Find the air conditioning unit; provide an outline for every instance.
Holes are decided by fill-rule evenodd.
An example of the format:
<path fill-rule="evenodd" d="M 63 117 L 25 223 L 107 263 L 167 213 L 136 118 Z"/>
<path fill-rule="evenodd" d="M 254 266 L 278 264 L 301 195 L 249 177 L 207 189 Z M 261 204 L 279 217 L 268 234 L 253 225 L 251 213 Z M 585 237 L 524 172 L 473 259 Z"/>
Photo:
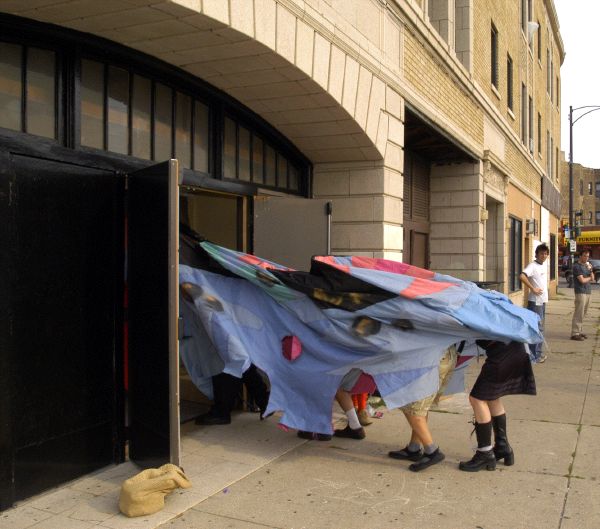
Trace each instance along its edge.
<path fill-rule="evenodd" d="M 538 221 L 535 219 L 527 219 L 526 222 L 526 234 L 528 234 L 537 235 L 538 231 Z"/>

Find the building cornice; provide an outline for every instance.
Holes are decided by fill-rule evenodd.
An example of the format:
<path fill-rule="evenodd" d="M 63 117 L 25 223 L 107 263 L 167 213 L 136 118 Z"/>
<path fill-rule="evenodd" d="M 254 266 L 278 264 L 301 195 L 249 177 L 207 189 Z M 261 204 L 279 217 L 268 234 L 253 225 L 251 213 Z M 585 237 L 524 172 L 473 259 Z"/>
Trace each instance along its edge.
<path fill-rule="evenodd" d="M 553 0 L 545 0 L 544 2 L 548 16 L 554 35 L 558 48 L 559 48 L 560 60 L 561 65 L 563 64 L 565 56 L 565 52 L 564 45 L 560 32 L 560 27 L 557 14 Z"/>

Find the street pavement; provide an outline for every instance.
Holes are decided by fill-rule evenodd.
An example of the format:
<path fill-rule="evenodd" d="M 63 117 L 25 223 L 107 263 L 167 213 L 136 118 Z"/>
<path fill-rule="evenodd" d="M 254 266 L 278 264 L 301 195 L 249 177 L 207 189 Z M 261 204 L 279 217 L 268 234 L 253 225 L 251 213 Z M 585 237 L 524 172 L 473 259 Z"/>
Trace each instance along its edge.
<path fill-rule="evenodd" d="M 389 411 L 367 428 L 366 440 L 336 439 L 330 442 L 304 441 L 159 527 L 173 529 L 230 528 L 342 529 L 385 528 L 421 529 L 599 529 L 600 525 L 600 370 L 598 335 L 600 293 L 595 285 L 590 312 L 584 327 L 589 339 L 583 342 L 569 340 L 574 291 L 563 286 L 547 306 L 546 336 L 550 350 L 547 363 L 534 365 L 538 396 L 512 396 L 504 399 L 508 418 L 508 435 L 515 452 L 515 466 L 505 467 L 501 463 L 494 472 L 465 473 L 458 470 L 458 461 L 471 458 L 475 439 L 471 437 L 471 413 L 466 394 L 460 394 L 443 401 L 439 410 L 431 413 L 430 422 L 434 437 L 446 455 L 445 461 L 420 473 L 407 471 L 408 464 L 387 458 L 387 451 L 405 446 L 410 432 L 400 411 Z M 467 377 L 472 384 L 481 366 L 474 362 Z M 196 482 L 203 480 L 201 474 L 194 478 Z"/>
<path fill-rule="evenodd" d="M 118 500 L 121 483 L 141 470 L 131 463 L 110 467 L 18 504 L 15 508 L 0 513 L 0 529 L 226 529 L 365 529 L 600 529 L 600 350 L 598 326 L 600 319 L 600 286 L 593 285 L 592 304 L 584 328 L 590 339 L 580 342 L 570 340 L 570 326 L 574 303 L 572 290 L 562 283 L 557 297 L 547 304 L 546 337 L 550 349 L 546 363 L 534 365 L 538 396 L 513 396 L 503 399 L 507 410 L 509 438 L 515 452 L 515 466 L 507 467 L 500 463 L 494 472 L 465 473 L 458 470 L 458 461 L 471 458 L 476 440 L 471 436 L 471 410 L 465 392 L 444 400 L 429 416 L 433 436 L 446 456 L 445 461 L 420 473 L 409 472 L 407 463 L 387 458 L 387 451 L 404 447 L 411 433 L 400 410 L 386 411 L 368 427 L 365 440 L 337 439 L 327 442 L 307 441 L 276 427 L 276 417 L 261 421 L 253 413 L 236 413 L 231 425 L 203 427 L 189 423 L 182 425 L 182 465 L 193 487 L 167 496 L 164 509 L 152 515 L 129 519 L 118 512 Z M 482 364 L 474 362 L 468 373 L 468 388 L 474 381 Z M 345 422 L 339 409 L 333 415 L 341 426 Z"/>

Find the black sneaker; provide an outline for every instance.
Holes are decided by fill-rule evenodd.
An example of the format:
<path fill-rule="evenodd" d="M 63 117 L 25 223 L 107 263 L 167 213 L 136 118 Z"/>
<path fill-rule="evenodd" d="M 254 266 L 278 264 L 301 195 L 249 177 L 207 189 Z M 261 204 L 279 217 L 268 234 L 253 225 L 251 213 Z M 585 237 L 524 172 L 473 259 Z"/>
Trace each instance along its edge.
<path fill-rule="evenodd" d="M 410 451 L 407 446 L 404 448 L 399 450 L 393 451 L 388 451 L 388 456 L 395 459 L 402 460 L 418 461 L 424 456 L 423 450 L 419 448 L 418 450 L 414 451 Z"/>
<path fill-rule="evenodd" d="M 332 439 L 332 435 L 306 431 L 298 431 L 297 436 L 304 439 L 320 441 L 329 441 Z"/>
<path fill-rule="evenodd" d="M 348 424 L 345 429 L 336 429 L 333 434 L 338 437 L 350 438 L 360 440 L 365 438 L 366 436 L 364 429 L 361 427 L 356 429 L 352 429 Z"/>
<path fill-rule="evenodd" d="M 417 462 L 411 464 L 408 469 L 414 472 L 418 472 L 423 470 L 435 464 L 439 463 L 445 459 L 445 456 L 438 447 L 435 451 L 430 454 L 423 454 L 423 457 Z"/>

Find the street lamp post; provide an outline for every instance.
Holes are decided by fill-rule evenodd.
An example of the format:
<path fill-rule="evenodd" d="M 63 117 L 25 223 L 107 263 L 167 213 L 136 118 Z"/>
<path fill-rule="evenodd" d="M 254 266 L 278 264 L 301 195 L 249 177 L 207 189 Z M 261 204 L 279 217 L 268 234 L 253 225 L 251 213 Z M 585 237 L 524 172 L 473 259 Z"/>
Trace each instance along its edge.
<path fill-rule="evenodd" d="M 588 105 L 575 108 L 571 106 L 569 108 L 569 231 L 570 239 L 574 237 L 575 232 L 573 202 L 574 191 L 573 172 L 573 125 L 580 119 L 588 114 L 598 110 L 600 110 L 600 105 Z M 575 111 L 587 109 L 582 114 L 575 119 L 573 119 L 573 114 Z M 573 261 L 570 257 L 570 267 L 572 268 Z M 568 251 L 571 258 L 570 245 Z"/>

